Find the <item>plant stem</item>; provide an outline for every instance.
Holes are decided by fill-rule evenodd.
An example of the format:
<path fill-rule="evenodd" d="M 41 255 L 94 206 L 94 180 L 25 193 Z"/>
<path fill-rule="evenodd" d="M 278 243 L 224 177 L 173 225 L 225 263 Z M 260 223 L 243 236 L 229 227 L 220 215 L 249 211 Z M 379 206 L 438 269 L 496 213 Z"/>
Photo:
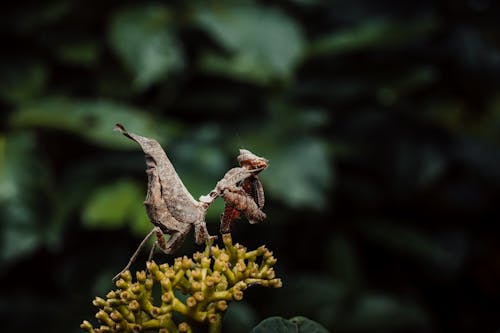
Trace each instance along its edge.
<path fill-rule="evenodd" d="M 221 333 L 222 321 L 222 315 L 218 314 L 217 315 L 217 319 L 216 321 L 212 323 L 211 321 L 209 324 L 209 329 L 208 333 Z"/>

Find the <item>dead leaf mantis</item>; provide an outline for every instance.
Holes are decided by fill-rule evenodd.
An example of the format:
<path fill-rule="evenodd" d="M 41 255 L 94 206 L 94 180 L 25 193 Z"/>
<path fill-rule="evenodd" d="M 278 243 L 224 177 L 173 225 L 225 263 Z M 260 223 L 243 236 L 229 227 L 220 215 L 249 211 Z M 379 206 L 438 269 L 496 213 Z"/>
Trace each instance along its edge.
<path fill-rule="evenodd" d="M 159 247 L 165 254 L 171 254 L 180 246 L 187 233 L 194 227 L 196 244 L 201 244 L 212 241 L 216 237 L 209 234 L 206 225 L 205 218 L 207 210 L 217 197 L 221 197 L 226 203 L 225 211 L 221 218 L 221 233 L 230 233 L 231 224 L 243 213 L 252 224 L 266 219 L 266 215 L 261 209 L 264 204 L 264 193 L 257 174 L 268 166 L 267 160 L 254 154 L 247 150 L 241 149 L 238 158 L 240 166 L 229 170 L 208 195 L 201 196 L 199 201 L 195 200 L 186 188 L 163 149 L 156 140 L 140 136 L 127 131 L 122 124 L 116 124 L 115 129 L 139 144 L 145 155 L 146 163 L 146 172 L 148 180 L 147 194 L 144 202 L 147 214 L 154 227 L 142 241 L 123 270 L 114 277 L 113 281 L 117 280 L 124 271 L 128 270 L 135 259 L 150 237 L 156 234 L 157 240 L 150 251 L 149 261 L 153 254 L 155 247 Z M 164 237 L 165 234 L 171 235 L 167 242 Z"/>

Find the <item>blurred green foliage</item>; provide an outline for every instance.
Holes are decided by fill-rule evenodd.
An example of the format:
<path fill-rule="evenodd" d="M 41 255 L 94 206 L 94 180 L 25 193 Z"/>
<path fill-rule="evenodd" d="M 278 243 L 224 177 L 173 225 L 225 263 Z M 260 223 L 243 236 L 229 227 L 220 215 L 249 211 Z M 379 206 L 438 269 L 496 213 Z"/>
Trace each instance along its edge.
<path fill-rule="evenodd" d="M 499 3 L 487 0 L 429 1 L 319 1 L 315 0 L 191 2 L 50 0 L 43 2 L 23 0 L 4 5 L 0 27 L 3 47 L 0 56 L 0 308 L 2 330 L 79 331 L 78 324 L 93 311 L 89 300 L 109 289 L 111 277 L 121 269 L 150 225 L 141 204 L 145 193 L 144 158 L 135 145 L 111 130 L 118 121 L 134 132 L 159 139 L 189 190 L 197 197 L 208 192 L 228 168 L 236 165 L 237 148 L 244 147 L 270 160 L 270 167 L 262 173 L 268 218 L 262 225 L 236 224 L 233 239 L 250 247 L 266 244 L 279 259 L 277 270 L 285 285 L 280 291 L 252 290 L 245 303 L 230 306 L 224 329 L 233 332 L 247 332 L 267 316 L 307 316 L 334 332 L 493 332 L 500 328 L 500 254 L 497 199 L 500 195 L 500 35 L 498 29 Z M 215 235 L 222 206 L 220 202 L 209 210 L 208 227 Z M 181 252 L 190 253 L 197 247 L 187 240 Z M 135 266 L 143 269 L 144 253 Z"/>

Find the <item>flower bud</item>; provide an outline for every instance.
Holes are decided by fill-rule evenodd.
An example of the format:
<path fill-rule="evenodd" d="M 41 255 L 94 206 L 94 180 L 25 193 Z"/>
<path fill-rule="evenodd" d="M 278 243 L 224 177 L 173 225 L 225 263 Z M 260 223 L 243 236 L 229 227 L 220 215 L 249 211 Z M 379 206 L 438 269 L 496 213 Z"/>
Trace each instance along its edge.
<path fill-rule="evenodd" d="M 242 248 L 241 248 L 237 250 L 237 254 L 238 258 L 243 259 L 245 258 L 246 253 L 246 249 Z"/>
<path fill-rule="evenodd" d="M 182 260 L 181 265 L 182 269 L 187 270 L 191 268 L 193 264 L 193 261 L 186 256 L 184 256 Z"/>
<path fill-rule="evenodd" d="M 200 262 L 203 257 L 204 257 L 203 253 L 199 252 L 196 252 L 193 254 L 193 258 L 195 262 Z"/>
<path fill-rule="evenodd" d="M 224 262 L 228 262 L 230 258 L 230 257 L 226 252 L 222 252 L 219 257 L 218 259 L 224 261 Z"/>
<path fill-rule="evenodd" d="M 153 307 L 151 310 L 151 314 L 156 317 L 157 316 L 161 314 L 161 309 L 158 307 Z"/>
<path fill-rule="evenodd" d="M 227 268 L 227 263 L 219 259 L 216 259 L 214 263 L 214 270 L 221 272 L 222 272 L 226 271 L 228 267 Z"/>
<path fill-rule="evenodd" d="M 186 304 L 187 306 L 192 308 L 192 307 L 196 306 L 197 302 L 195 298 L 192 296 L 191 296 L 186 299 Z"/>
<path fill-rule="evenodd" d="M 190 327 L 189 326 L 186 322 L 183 322 L 178 325 L 179 332 L 183 333 L 188 332 Z"/>
<path fill-rule="evenodd" d="M 200 269 L 198 268 L 195 269 L 191 271 L 191 276 L 193 279 L 200 280 L 202 277 L 202 273 Z"/>
<path fill-rule="evenodd" d="M 162 302 L 167 304 L 171 302 L 172 300 L 172 296 L 170 292 L 167 292 L 163 293 L 161 297 L 162 301 Z"/>
<path fill-rule="evenodd" d="M 195 291 L 197 291 L 201 290 L 202 286 L 202 284 L 201 283 L 197 281 L 193 281 L 191 285 L 191 289 Z"/>
<path fill-rule="evenodd" d="M 80 328 L 85 329 L 83 330 L 91 331 L 93 330 L 93 326 L 92 325 L 89 321 L 85 320 L 84 320 L 80 326 Z"/>
<path fill-rule="evenodd" d="M 118 322 L 116 321 L 121 321 L 123 318 L 121 314 L 117 311 L 116 310 L 112 312 L 111 312 L 110 316 L 113 321 Z"/>
<path fill-rule="evenodd" d="M 268 279 L 274 279 L 275 277 L 275 273 L 273 269 L 271 268 L 265 273 L 265 277 Z"/>
<path fill-rule="evenodd" d="M 175 276 L 175 270 L 172 268 L 168 268 L 165 272 L 165 276 L 170 279 L 174 278 Z"/>
<path fill-rule="evenodd" d="M 193 295 L 196 300 L 196 301 L 200 302 L 204 300 L 205 298 L 205 296 L 203 292 L 199 291 L 198 291 L 193 294 L 195 295 Z"/>
<path fill-rule="evenodd" d="M 120 293 L 120 297 L 123 301 L 127 301 L 127 300 L 131 299 L 131 297 L 130 292 L 126 290 L 127 291 L 124 291 Z"/>
<path fill-rule="evenodd" d="M 138 301 L 136 300 L 132 300 L 134 301 L 131 301 L 128 305 L 129 310 L 134 311 L 134 312 L 140 309 L 140 305 Z"/>
<path fill-rule="evenodd" d="M 211 252 L 213 256 L 218 257 L 220 256 L 221 251 L 218 246 L 212 246 L 211 248 Z"/>
<path fill-rule="evenodd" d="M 177 271 L 181 268 L 182 264 L 182 258 L 180 257 L 176 258 L 175 257 L 173 268 L 176 272 Z"/>
<path fill-rule="evenodd" d="M 141 270 L 143 271 L 137 271 L 136 274 L 136 278 L 139 283 L 144 283 L 146 279 L 147 276 L 145 271 Z"/>
<path fill-rule="evenodd" d="M 271 256 L 265 260 L 265 264 L 269 266 L 272 266 L 276 264 L 277 260 L 275 257 Z"/>
<path fill-rule="evenodd" d="M 215 271 L 214 271 L 212 275 L 212 279 L 213 278 L 215 283 L 219 283 L 221 279 L 221 274 L 219 272 Z"/>
<path fill-rule="evenodd" d="M 203 257 L 201 260 L 201 264 L 202 268 L 209 268 L 211 261 L 211 259 L 209 258 Z"/>
<path fill-rule="evenodd" d="M 235 267 L 238 272 L 242 272 L 245 271 L 246 267 L 245 263 L 242 261 L 238 261 L 235 266 Z"/>
<path fill-rule="evenodd" d="M 234 287 L 240 290 L 246 290 L 248 286 L 244 281 L 239 281 L 239 283 L 238 281 Z"/>
<path fill-rule="evenodd" d="M 282 287 L 282 283 L 281 279 L 277 278 L 277 279 L 270 280 L 270 286 L 274 288 L 280 288 Z"/>
<path fill-rule="evenodd" d="M 130 271 L 128 270 L 125 271 L 120 274 L 120 277 L 127 282 L 130 282 L 132 280 L 132 276 Z"/>
<path fill-rule="evenodd" d="M 120 278 L 121 279 L 117 280 L 115 284 L 116 286 L 117 287 L 121 289 L 126 289 L 128 287 L 128 283 L 125 280 Z"/>
<path fill-rule="evenodd" d="M 164 290 L 169 290 L 171 286 L 171 283 L 169 278 L 165 277 L 160 281 L 160 283 L 161 285 Z"/>
<path fill-rule="evenodd" d="M 118 296 L 116 296 L 116 292 L 115 291 L 111 291 L 105 296 L 109 299 L 114 299 Z"/>
<path fill-rule="evenodd" d="M 137 283 L 135 283 L 131 285 L 130 289 L 132 292 L 132 293 L 136 294 L 136 295 L 140 293 L 142 288 L 141 289 L 141 285 Z"/>
<path fill-rule="evenodd" d="M 92 301 L 94 302 L 92 302 L 94 306 L 99 307 L 103 307 L 107 305 L 107 302 L 103 299 L 99 297 L 97 297 Z"/>
<path fill-rule="evenodd" d="M 210 313 L 212 314 L 208 314 L 207 318 L 208 318 L 209 323 L 213 324 L 217 323 L 218 319 L 218 316 L 216 314 Z"/>
<path fill-rule="evenodd" d="M 230 233 L 226 233 L 222 235 L 223 243 L 227 245 L 227 244 L 231 244 L 232 242 L 232 238 Z"/>
<path fill-rule="evenodd" d="M 220 301 L 218 301 L 216 306 L 219 311 L 225 311 L 227 309 L 228 305 L 226 301 L 222 300 Z"/>
<path fill-rule="evenodd" d="M 211 286 L 212 288 L 214 284 L 214 280 L 213 277 L 209 276 L 207 276 L 205 280 L 205 285 L 210 288 Z"/>
<path fill-rule="evenodd" d="M 233 299 L 237 301 L 239 301 L 243 299 L 243 292 L 241 290 L 235 289 L 233 292 Z"/>

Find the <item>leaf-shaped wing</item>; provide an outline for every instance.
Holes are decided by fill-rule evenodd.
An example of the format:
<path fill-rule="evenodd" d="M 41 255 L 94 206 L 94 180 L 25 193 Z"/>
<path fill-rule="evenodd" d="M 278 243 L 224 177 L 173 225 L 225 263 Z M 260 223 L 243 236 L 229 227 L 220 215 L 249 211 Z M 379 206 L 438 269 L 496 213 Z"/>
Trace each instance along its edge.
<path fill-rule="evenodd" d="M 263 207 L 265 203 L 265 197 L 263 187 L 258 177 L 256 175 L 252 177 L 248 180 L 251 182 L 251 194 L 254 200 L 259 208 L 263 208 Z"/>
<path fill-rule="evenodd" d="M 182 223 L 194 223 L 203 219 L 203 211 L 197 202 L 187 190 L 161 146 L 156 140 L 140 136 L 129 132 L 121 125 L 117 124 L 115 128 L 126 136 L 139 144 L 145 155 L 147 168 L 146 172 L 157 175 L 161 186 L 161 195 L 171 215 L 178 221 Z M 149 177 L 148 190 L 154 185 L 150 182 L 154 177 Z"/>

